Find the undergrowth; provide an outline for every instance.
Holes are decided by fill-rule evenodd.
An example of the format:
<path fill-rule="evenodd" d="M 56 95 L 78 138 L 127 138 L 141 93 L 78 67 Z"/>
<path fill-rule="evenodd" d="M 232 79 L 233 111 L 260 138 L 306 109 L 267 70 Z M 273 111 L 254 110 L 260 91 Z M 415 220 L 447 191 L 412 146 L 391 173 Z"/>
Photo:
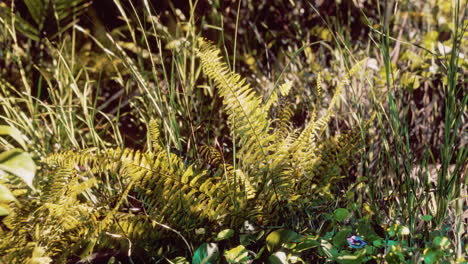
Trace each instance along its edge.
<path fill-rule="evenodd" d="M 468 255 L 467 187 L 468 153 L 466 27 L 467 2 L 438 0 L 402 2 L 340 1 L 188 1 L 184 6 L 176 1 L 149 1 L 27 0 L 0 3 L 0 237 L 0 263 L 367 263 L 465 263 Z M 102 16 L 104 8 L 117 19 Z"/>

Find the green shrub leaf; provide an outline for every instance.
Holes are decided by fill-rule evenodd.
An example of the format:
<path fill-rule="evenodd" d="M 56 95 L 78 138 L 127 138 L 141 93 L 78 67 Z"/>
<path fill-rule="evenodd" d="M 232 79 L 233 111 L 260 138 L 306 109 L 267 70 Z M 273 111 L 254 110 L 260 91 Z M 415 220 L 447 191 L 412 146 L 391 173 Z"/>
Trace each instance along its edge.
<path fill-rule="evenodd" d="M 0 216 L 5 216 L 9 214 L 9 213 L 8 209 L 4 208 L 6 207 L 0 206 Z"/>
<path fill-rule="evenodd" d="M 448 248 L 448 247 L 450 244 L 450 242 L 448 238 L 446 237 L 436 236 L 433 241 L 433 243 L 434 245 L 443 249 Z"/>
<path fill-rule="evenodd" d="M 231 238 L 234 234 L 235 233 L 233 229 L 227 229 L 220 231 L 217 236 L 216 240 L 218 241 L 225 240 Z"/>
<path fill-rule="evenodd" d="M 219 250 L 217 244 L 213 243 L 203 243 L 195 252 L 192 259 L 192 264 L 214 264 L 218 258 L 219 256 Z"/>
<path fill-rule="evenodd" d="M 301 237 L 299 234 L 291 230 L 285 229 L 280 229 L 275 231 L 274 231 L 267 236 L 266 241 L 268 250 L 271 252 L 279 248 L 280 248 L 283 243 L 293 242 L 297 242 Z"/>
<path fill-rule="evenodd" d="M 29 154 L 19 149 L 11 149 L 11 150 L 4 152 L 0 154 L 0 169 L 19 177 L 33 189 L 32 183 L 35 173 L 36 167 L 34 162 Z"/>
<path fill-rule="evenodd" d="M 0 184 L 0 201 L 14 201 L 16 200 L 12 193 L 10 191 L 6 186 Z"/>
<path fill-rule="evenodd" d="M 318 247 L 321 245 L 320 242 L 315 239 L 311 238 L 307 238 L 307 239 L 298 243 L 295 249 L 297 253 L 298 252 L 301 252 L 309 249 Z"/>
<path fill-rule="evenodd" d="M 422 220 L 428 222 L 432 220 L 430 219 L 434 218 L 430 215 L 423 215 L 425 216 L 421 216 L 421 218 Z"/>
<path fill-rule="evenodd" d="M 424 259 L 425 263 L 429 264 L 436 263 L 441 257 L 441 252 L 439 251 L 429 250 L 424 253 Z"/>
<path fill-rule="evenodd" d="M 248 252 L 244 246 L 241 245 L 227 251 L 226 251 L 224 255 L 228 263 L 244 263 L 249 260 L 249 257 Z"/>
<path fill-rule="evenodd" d="M 339 208 L 334 211 L 334 216 L 335 220 L 340 222 L 345 220 L 345 219 L 349 217 L 350 213 L 347 209 L 343 208 Z"/>
<path fill-rule="evenodd" d="M 344 230 L 337 232 L 333 238 L 333 245 L 337 247 L 343 247 L 348 244 L 346 238 L 350 235 L 352 230 L 348 228 L 344 229 Z"/>
<path fill-rule="evenodd" d="M 21 134 L 19 130 L 15 128 L 10 126 L 0 125 L 0 135 L 7 135 L 11 137 L 19 143 L 23 149 L 26 149 L 26 145 Z"/>
<path fill-rule="evenodd" d="M 269 257 L 268 259 L 268 263 L 271 264 L 286 264 L 288 263 L 286 254 L 284 252 L 278 251 L 280 252 L 276 252 Z"/>

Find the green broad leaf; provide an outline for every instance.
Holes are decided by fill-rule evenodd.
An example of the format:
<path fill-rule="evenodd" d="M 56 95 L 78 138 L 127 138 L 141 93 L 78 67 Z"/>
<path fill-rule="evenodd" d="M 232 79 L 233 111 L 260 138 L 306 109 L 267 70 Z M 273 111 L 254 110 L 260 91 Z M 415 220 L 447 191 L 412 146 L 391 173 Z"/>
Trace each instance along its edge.
<path fill-rule="evenodd" d="M 325 240 L 329 240 L 333 238 L 334 234 L 334 232 L 332 231 L 328 231 L 330 232 L 326 232 L 324 236 L 321 238 Z"/>
<path fill-rule="evenodd" d="M 346 244 L 347 246 L 347 238 L 351 233 L 352 230 L 350 228 L 346 228 L 348 229 L 345 229 L 336 233 L 336 234 L 333 238 L 333 245 L 339 248 L 344 247 Z"/>
<path fill-rule="evenodd" d="M 334 211 L 334 219 L 339 222 L 343 221 L 350 216 L 350 212 L 347 209 L 343 208 L 339 208 Z"/>
<path fill-rule="evenodd" d="M 9 214 L 9 210 L 6 208 L 2 206 L 0 206 L 0 216 L 5 216 Z"/>
<path fill-rule="evenodd" d="M 269 255 L 268 262 L 270 264 L 288 264 L 287 257 L 286 253 L 279 251 L 277 252 L 276 252 L 270 256 Z"/>
<path fill-rule="evenodd" d="M 425 216 L 421 216 L 421 218 L 422 220 L 427 222 L 432 221 L 430 220 L 434 217 L 431 215 L 423 215 Z"/>
<path fill-rule="evenodd" d="M 395 248 L 398 246 L 399 246 L 399 245 L 398 241 L 393 240 L 389 240 L 388 239 L 387 244 L 390 249 Z"/>
<path fill-rule="evenodd" d="M 232 229 L 225 229 L 221 231 L 217 234 L 217 236 L 215 240 L 218 241 L 225 240 L 230 238 L 234 235 L 235 231 Z"/>
<path fill-rule="evenodd" d="M 403 236 L 411 234 L 409 228 L 403 225 L 396 223 L 398 224 L 394 224 L 387 229 L 387 233 L 388 233 L 390 237 L 392 237 L 396 235 Z"/>
<path fill-rule="evenodd" d="M 356 230 L 358 234 L 366 238 L 367 241 L 373 241 L 385 237 L 386 233 L 385 229 L 375 223 L 371 223 L 370 221 L 366 220 L 360 220 L 356 227 Z"/>
<path fill-rule="evenodd" d="M 433 243 L 434 245 L 443 249 L 445 249 L 449 247 L 450 243 L 449 239 L 446 237 L 436 236 L 433 241 Z"/>
<path fill-rule="evenodd" d="M 321 245 L 320 242 L 315 239 L 309 238 L 307 238 L 307 239 L 298 243 L 295 249 L 296 252 L 301 252 L 310 249 L 318 247 Z"/>
<path fill-rule="evenodd" d="M 240 234 L 239 238 L 240 242 L 241 245 L 248 246 L 254 242 L 255 242 L 255 236 L 250 234 Z"/>
<path fill-rule="evenodd" d="M 405 226 L 401 226 L 401 228 L 399 230 L 399 234 L 403 236 L 404 235 L 409 235 L 410 233 L 410 232 L 409 228 Z"/>
<path fill-rule="evenodd" d="M 281 247 L 283 243 L 296 242 L 302 237 L 302 236 L 295 232 L 291 230 L 285 229 L 278 229 L 280 230 L 276 230 L 269 234 L 266 238 L 267 247 L 270 252 L 271 252 Z"/>
<path fill-rule="evenodd" d="M 1 184 L 0 185 L 0 201 L 16 201 L 16 199 L 11 192 L 7 187 Z"/>
<path fill-rule="evenodd" d="M 381 248 L 385 246 L 385 244 L 383 240 L 382 239 L 378 239 L 373 241 L 373 246 L 378 247 L 376 248 Z"/>
<path fill-rule="evenodd" d="M 437 263 L 441 257 L 442 253 L 443 252 L 432 250 L 426 250 L 424 254 L 424 260 L 426 264 L 430 264 Z"/>
<path fill-rule="evenodd" d="M 195 252 L 192 258 L 192 264 L 211 264 L 218 263 L 216 262 L 219 257 L 219 249 L 216 243 L 203 243 Z"/>
<path fill-rule="evenodd" d="M 322 239 L 321 240 L 320 242 L 321 244 L 320 250 L 323 251 L 323 255 L 324 253 L 327 257 L 331 258 L 338 254 L 338 252 L 336 248 L 334 248 L 332 244 L 326 240 Z"/>
<path fill-rule="evenodd" d="M 29 154 L 19 149 L 11 149 L 11 150 L 4 152 L 0 154 L 0 170 L 2 170 L 19 177 L 27 184 L 32 188 L 33 188 L 32 182 L 36 171 L 36 166 L 34 162 Z"/>
<path fill-rule="evenodd" d="M 249 257 L 248 252 L 244 246 L 240 245 L 241 246 L 238 246 L 225 252 L 224 255 L 228 263 L 247 263 L 245 262 L 249 260 Z"/>
<path fill-rule="evenodd" d="M 0 125 L 0 135 L 7 135 L 9 136 L 19 143 L 23 149 L 27 149 L 25 141 L 23 139 L 22 135 L 19 130 L 13 127 L 4 125 Z"/>

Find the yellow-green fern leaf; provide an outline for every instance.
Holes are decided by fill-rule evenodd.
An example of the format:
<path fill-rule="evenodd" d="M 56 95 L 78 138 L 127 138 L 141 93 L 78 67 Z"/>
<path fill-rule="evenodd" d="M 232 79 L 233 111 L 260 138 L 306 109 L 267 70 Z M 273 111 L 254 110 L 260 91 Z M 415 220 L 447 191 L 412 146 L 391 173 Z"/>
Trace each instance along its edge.
<path fill-rule="evenodd" d="M 272 93 L 270 95 L 264 106 L 265 111 L 269 111 L 271 107 L 272 106 L 278 102 L 279 98 L 278 92 L 275 88 Z M 284 97 L 288 95 L 292 87 L 293 82 L 289 80 L 286 80 L 283 84 L 278 87 L 279 93 L 280 95 Z"/>
<path fill-rule="evenodd" d="M 318 139 L 326 128 L 334 113 L 334 108 L 340 99 L 343 88 L 348 82 L 350 76 L 356 73 L 361 67 L 364 61 L 360 61 L 354 65 L 344 79 L 338 85 L 326 111 L 317 121 L 314 115 L 302 132 L 292 148 L 297 168 L 303 172 L 308 170 L 314 164 L 310 160 L 319 159 L 316 155 L 320 150 L 318 147 Z M 317 81 L 317 88 L 319 92 L 321 85 L 321 78 L 319 77 Z"/>
<path fill-rule="evenodd" d="M 148 126 L 148 138 L 152 152 L 160 152 L 164 149 L 163 148 L 160 141 L 160 125 L 158 121 L 155 120 L 157 119 L 151 118 L 149 123 Z"/>
<path fill-rule="evenodd" d="M 244 147 L 238 150 L 239 158 L 244 164 L 249 164 L 247 169 L 251 169 L 252 166 L 256 167 L 264 161 L 267 154 L 265 150 L 266 147 L 272 139 L 268 132 L 269 128 L 269 122 L 267 118 L 267 113 L 262 106 L 261 99 L 239 74 L 230 71 L 227 67 L 225 63 L 221 61 L 220 51 L 207 41 L 203 39 L 199 39 L 199 47 L 197 54 L 201 61 L 202 68 L 205 74 L 214 81 L 222 97 L 227 112 L 229 116 L 228 121 L 239 145 Z"/>

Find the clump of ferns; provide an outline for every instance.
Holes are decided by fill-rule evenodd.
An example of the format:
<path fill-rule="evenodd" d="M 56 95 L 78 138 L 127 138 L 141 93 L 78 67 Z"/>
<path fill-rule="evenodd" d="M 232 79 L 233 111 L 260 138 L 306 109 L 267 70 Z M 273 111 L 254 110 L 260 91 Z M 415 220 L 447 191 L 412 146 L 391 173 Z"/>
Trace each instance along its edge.
<path fill-rule="evenodd" d="M 318 117 L 319 107 L 315 107 L 310 120 L 304 129 L 294 129 L 290 122 L 292 111 L 287 107 L 279 110 L 278 119 L 273 120 L 268 117 L 269 110 L 278 103 L 279 97 L 286 95 L 291 86 L 287 84 L 272 92 L 265 103 L 238 74 L 231 72 L 221 60 L 220 53 L 212 44 L 200 38 L 197 53 L 204 73 L 216 85 L 223 100 L 236 149 L 235 165 L 231 165 L 216 148 L 208 146 L 200 147 L 202 159 L 214 169 L 208 170 L 194 164 L 186 164 L 182 158 L 166 150 L 160 139 L 158 121 L 152 120 L 148 126 L 149 150 L 117 149 L 71 151 L 53 154 L 43 160 L 43 164 L 53 170 L 39 188 L 40 194 L 32 205 L 28 203 L 4 220 L 7 229 L 0 245 L 0 252 L 6 252 L 8 263 L 18 263 L 30 256 L 36 248 L 45 249 L 46 254 L 59 262 L 75 254 L 86 257 L 99 248 L 114 247 L 131 252 L 131 245 L 141 245 L 140 250 L 147 252 L 155 252 L 154 247 L 169 237 L 204 240 L 206 237 L 194 237 L 195 229 L 202 227 L 215 230 L 230 226 L 236 228 L 245 220 L 254 221 L 261 225 L 284 223 L 289 215 L 288 208 L 298 209 L 305 200 L 311 201 L 316 197 L 333 198 L 333 186 L 344 175 L 342 170 L 356 151 L 358 138 L 354 132 L 324 139 L 323 135 L 346 80 L 338 86 L 324 114 Z M 320 77 L 317 81 L 317 93 L 321 93 Z M 359 69 L 358 63 L 349 74 Z"/>
<path fill-rule="evenodd" d="M 7 263 L 22 263 L 29 259 L 39 249 L 48 249 L 44 257 L 50 257 L 63 262 L 68 254 L 80 248 L 80 244 L 97 223 L 96 214 L 99 208 L 80 200 L 80 194 L 97 183 L 94 179 L 84 180 L 75 175 L 70 166 L 64 166 L 49 176 L 48 182 L 38 187 L 38 191 L 25 197 L 18 197 L 21 203 L 3 221 L 2 239 L 0 243 L 1 260 Z"/>
<path fill-rule="evenodd" d="M 353 130 L 348 133 L 325 139 L 323 135 L 334 112 L 334 108 L 347 81 L 349 75 L 353 74 L 360 68 L 362 63 L 357 63 L 350 71 L 345 79 L 337 86 L 326 111 L 319 117 L 319 104 L 313 108 L 313 112 L 309 121 L 302 130 L 292 128 L 290 121 L 292 114 L 290 108 L 279 109 L 278 120 L 269 119 L 268 114 L 271 107 L 277 103 L 279 97 L 287 95 L 292 84 L 287 83 L 279 87 L 279 91 L 273 90 L 265 103 L 255 92 L 239 75 L 230 71 L 220 56 L 220 51 L 207 41 L 203 39 L 199 39 L 197 54 L 200 58 L 203 71 L 214 83 L 218 89 L 228 114 L 228 120 L 236 147 L 236 169 L 242 177 L 241 182 L 245 182 L 245 188 L 250 190 L 244 210 L 255 212 L 258 221 L 265 223 L 274 223 L 279 220 L 285 215 L 283 210 L 286 205 L 305 198 L 312 199 L 319 196 L 332 198 L 334 194 L 333 185 L 346 174 L 342 170 L 355 156 L 356 151 L 359 147 L 359 134 Z M 321 98 L 321 79 L 319 74 L 316 87 L 318 98 Z"/>
<path fill-rule="evenodd" d="M 151 184 L 157 175 L 170 177 L 177 174 L 182 181 L 190 179 L 193 185 L 197 184 L 197 179 L 190 178 L 194 175 L 190 168 L 184 168 L 176 156 L 161 155 L 152 152 L 144 153 L 128 149 L 124 150 L 111 149 L 100 152 L 94 151 L 66 152 L 52 155 L 43 160 L 44 165 L 52 168 L 46 181 L 41 181 L 42 185 L 37 187 L 39 193 L 32 199 L 22 199 L 21 206 L 3 221 L 5 229 L 0 244 L 1 260 L 7 263 L 23 263 L 34 255 L 38 248 L 44 257 L 50 257 L 56 263 L 63 263 L 71 257 L 78 256 L 83 258 L 100 249 L 110 248 L 129 253 L 133 250 L 146 252 L 148 256 L 153 256 L 152 252 L 160 252 L 161 236 L 171 237 L 163 232 L 168 229 L 156 228 L 158 221 L 166 221 L 165 216 L 177 223 L 185 222 L 190 226 L 190 219 L 200 219 L 189 213 L 184 214 L 172 206 L 186 202 L 169 193 L 182 189 L 178 184 L 171 185 L 168 179 L 158 178 L 154 183 L 168 188 L 152 188 Z M 144 192 L 137 202 L 148 203 L 137 207 L 132 204 L 132 192 L 137 193 Z M 162 196 L 152 200 L 150 194 L 152 190 Z M 174 201 L 165 208 L 168 199 Z M 166 185 L 156 181 L 163 179 Z M 158 211 L 157 217 L 153 212 Z M 202 195 L 197 196 L 201 199 Z"/>

